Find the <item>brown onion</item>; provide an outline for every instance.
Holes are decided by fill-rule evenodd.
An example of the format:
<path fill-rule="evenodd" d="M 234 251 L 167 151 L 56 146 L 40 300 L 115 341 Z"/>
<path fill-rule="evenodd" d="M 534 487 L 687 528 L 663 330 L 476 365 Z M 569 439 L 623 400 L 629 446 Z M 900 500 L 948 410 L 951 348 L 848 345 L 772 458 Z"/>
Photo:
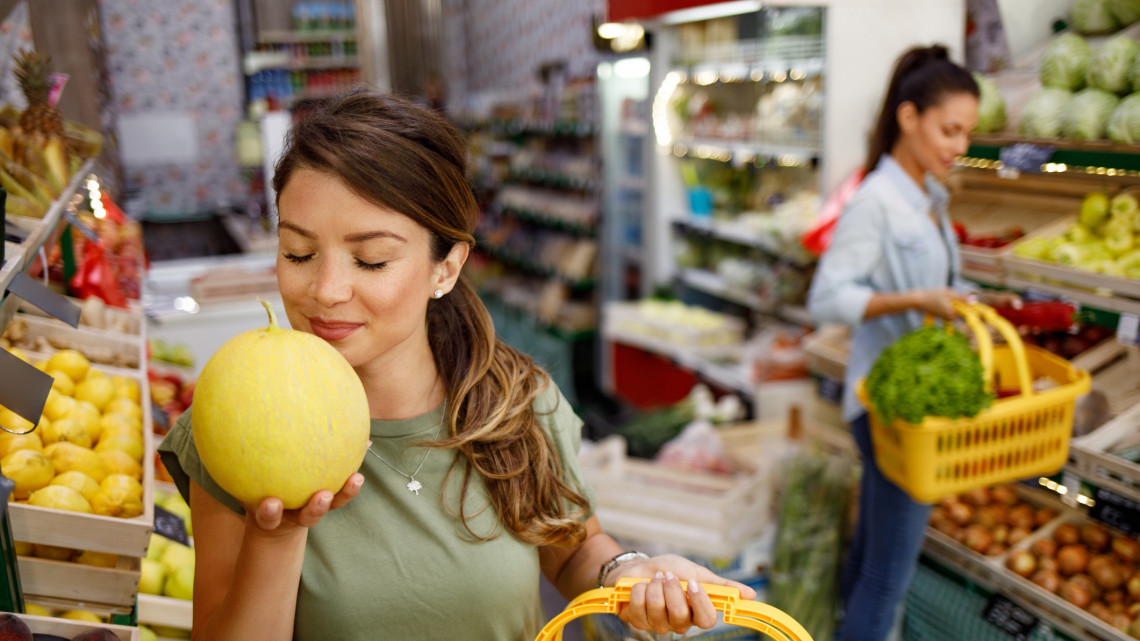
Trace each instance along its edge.
<path fill-rule="evenodd" d="M 1134 563 L 1140 559 L 1140 542 L 1130 537 L 1122 536 L 1114 536 L 1112 544 L 1112 552 L 1121 560 L 1127 563 Z"/>
<path fill-rule="evenodd" d="M 1054 533 L 1054 539 L 1059 545 L 1063 546 L 1075 544 L 1080 542 L 1080 533 L 1076 526 L 1070 523 L 1064 523 L 1058 527 Z"/>
<path fill-rule="evenodd" d="M 1070 578 L 1069 581 L 1080 585 L 1086 588 L 1093 600 L 1099 598 L 1101 591 L 1099 587 L 1091 577 L 1086 574 L 1077 574 Z"/>
<path fill-rule="evenodd" d="M 979 488 L 966 492 L 959 497 L 963 503 L 977 507 L 978 506 L 988 505 L 991 501 L 990 492 L 985 488 Z"/>
<path fill-rule="evenodd" d="M 990 494 L 991 502 L 1011 506 L 1016 504 L 1019 499 L 1016 489 L 1008 485 L 998 486 L 991 489 Z"/>
<path fill-rule="evenodd" d="M 1110 544 L 1110 533 L 1104 528 L 1095 524 L 1088 524 L 1080 529 L 1081 540 L 1088 546 L 1090 550 L 1097 552 L 1107 550 Z"/>
<path fill-rule="evenodd" d="M 1121 586 L 1125 581 L 1126 577 L 1123 570 L 1113 561 L 1109 560 L 1108 562 L 1098 565 L 1094 568 L 1090 566 L 1089 573 L 1100 587 L 1107 591 L 1115 590 Z"/>
<path fill-rule="evenodd" d="M 1023 528 L 1031 531 L 1036 525 L 1036 517 L 1032 508 L 1027 505 L 1019 505 L 1010 509 L 1007 519 L 1007 523 L 1013 528 Z"/>
<path fill-rule="evenodd" d="M 1025 539 L 1031 534 L 1031 530 L 1028 528 L 1018 526 L 1011 529 L 1007 538 L 1009 545 L 1015 545 Z"/>
<path fill-rule="evenodd" d="M 1038 527 L 1042 527 L 1054 519 L 1059 514 L 1055 510 L 1048 508 L 1042 508 L 1035 513 L 1035 522 Z"/>
<path fill-rule="evenodd" d="M 1045 569 L 1055 572 L 1059 572 L 1059 565 L 1055 557 L 1056 556 L 1042 556 L 1038 558 L 1038 568 Z"/>
<path fill-rule="evenodd" d="M 993 535 L 989 529 L 979 524 L 972 524 L 966 528 L 965 541 L 965 545 L 976 552 L 983 553 L 994 543 Z"/>
<path fill-rule="evenodd" d="M 1077 544 L 1064 546 L 1060 549 L 1056 557 L 1059 565 L 1059 570 L 1062 575 L 1070 576 L 1084 572 L 1088 566 L 1089 560 L 1087 549 L 1083 545 Z"/>
<path fill-rule="evenodd" d="M 1058 548 L 1056 541 L 1047 538 L 1043 538 L 1036 541 L 1031 548 L 1033 552 L 1039 556 L 1055 556 Z"/>
<path fill-rule="evenodd" d="M 1012 541 L 1008 541 L 1010 530 L 1008 526 L 1002 523 L 992 529 L 992 533 L 996 542 L 1004 544 L 1008 542 L 1012 545 Z"/>
<path fill-rule="evenodd" d="M 1060 596 L 1081 609 L 1088 607 L 1092 598 L 1090 592 L 1087 587 L 1079 583 L 1075 583 L 1070 580 L 1061 585 Z"/>
<path fill-rule="evenodd" d="M 948 516 L 951 521 L 961 526 L 969 525 L 973 517 L 973 508 L 963 503 L 953 503 L 948 508 Z"/>
<path fill-rule="evenodd" d="M 1134 602 L 1129 605 L 1128 606 L 1126 611 L 1128 615 L 1134 618 L 1140 616 L 1140 602 Z"/>
<path fill-rule="evenodd" d="M 984 553 L 985 556 L 999 556 L 1005 552 L 1009 547 L 999 542 L 994 542 Z"/>
<path fill-rule="evenodd" d="M 1029 577 L 1037 570 L 1037 561 L 1035 556 L 1030 552 L 1026 550 L 1015 550 L 1010 554 L 1006 563 L 1007 567 L 1015 573 L 1023 577 Z"/>
<path fill-rule="evenodd" d="M 1063 581 L 1058 573 L 1052 570 L 1042 569 L 1038 569 L 1033 575 L 1031 579 L 1035 584 L 1052 593 L 1057 593 L 1060 589 Z"/>
<path fill-rule="evenodd" d="M 1127 595 L 1122 589 L 1113 589 L 1104 593 L 1103 600 L 1107 605 L 1111 606 L 1119 604 L 1123 606 Z"/>
<path fill-rule="evenodd" d="M 1126 582 L 1125 588 L 1132 600 L 1140 602 L 1140 573 L 1134 573 Z"/>
<path fill-rule="evenodd" d="M 1088 612 L 1100 619 L 1106 621 L 1112 616 L 1111 610 L 1103 603 L 1098 601 L 1090 604 L 1087 608 Z"/>
<path fill-rule="evenodd" d="M 1113 612 L 1113 615 L 1109 618 L 1108 623 L 1116 629 L 1122 632 L 1126 632 L 1129 630 L 1132 623 L 1132 618 L 1124 613 Z"/>

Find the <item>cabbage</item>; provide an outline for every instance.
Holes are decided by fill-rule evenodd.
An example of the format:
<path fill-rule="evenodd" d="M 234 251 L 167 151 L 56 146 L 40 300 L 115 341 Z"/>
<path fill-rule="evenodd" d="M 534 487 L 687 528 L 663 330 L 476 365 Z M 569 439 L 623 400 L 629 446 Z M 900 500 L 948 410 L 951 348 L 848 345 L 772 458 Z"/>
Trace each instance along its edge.
<path fill-rule="evenodd" d="M 1104 136 L 1107 121 L 1120 101 L 1117 96 L 1097 89 L 1089 88 L 1076 93 L 1065 108 L 1062 118 L 1062 134 L 1065 139 L 1084 141 L 1098 140 Z"/>
<path fill-rule="evenodd" d="M 976 132 L 981 133 L 988 133 L 1000 131 L 1005 127 L 1007 119 L 1004 100 L 995 83 L 990 79 L 974 71 L 973 76 L 979 87 L 979 115 Z"/>
<path fill-rule="evenodd" d="M 1106 0 L 1075 0 L 1072 16 L 1072 27 L 1081 34 L 1100 34 L 1115 31 L 1119 25 L 1114 15 L 1109 11 Z"/>
<path fill-rule="evenodd" d="M 1105 0 L 1106 5 L 1117 21 L 1126 26 L 1134 23 L 1140 21 L 1140 0 Z"/>
<path fill-rule="evenodd" d="M 1140 91 L 1140 55 L 1138 55 L 1130 72 L 1130 78 L 1133 91 Z"/>
<path fill-rule="evenodd" d="M 1095 51 L 1089 63 L 1087 77 L 1088 85 L 1093 88 L 1116 94 L 1125 94 L 1131 92 L 1131 75 L 1134 63 L 1140 51 L 1140 45 L 1132 38 L 1126 35 L 1120 35 L 1110 39 Z"/>
<path fill-rule="evenodd" d="M 1044 88 L 1030 99 L 1023 110 L 1019 124 L 1019 133 L 1025 136 L 1037 138 L 1058 138 L 1062 129 L 1062 115 L 1073 95 L 1069 91 L 1055 88 Z"/>
<path fill-rule="evenodd" d="M 1123 99 L 1111 115 L 1106 128 L 1109 139 L 1118 143 L 1131 144 L 1140 143 L 1140 94 L 1133 94 Z"/>
<path fill-rule="evenodd" d="M 1092 49 L 1085 39 L 1074 33 L 1065 33 L 1054 39 L 1043 52 L 1040 68 L 1040 80 L 1043 86 L 1076 91 L 1084 88 L 1089 61 L 1092 56 Z"/>

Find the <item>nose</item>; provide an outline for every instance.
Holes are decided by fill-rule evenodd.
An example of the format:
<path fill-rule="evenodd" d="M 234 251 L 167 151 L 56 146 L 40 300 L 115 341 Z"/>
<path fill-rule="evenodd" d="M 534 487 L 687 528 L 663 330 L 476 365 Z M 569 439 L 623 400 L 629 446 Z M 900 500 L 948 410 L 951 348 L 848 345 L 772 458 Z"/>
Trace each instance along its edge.
<path fill-rule="evenodd" d="M 954 151 L 956 156 L 961 156 L 967 153 L 970 143 L 970 138 L 968 134 L 963 134 L 955 140 Z"/>
<path fill-rule="evenodd" d="M 351 288 L 348 277 L 335 259 L 321 257 L 318 263 L 314 279 L 310 282 L 309 295 L 322 306 L 329 307 L 348 301 L 351 297 Z"/>

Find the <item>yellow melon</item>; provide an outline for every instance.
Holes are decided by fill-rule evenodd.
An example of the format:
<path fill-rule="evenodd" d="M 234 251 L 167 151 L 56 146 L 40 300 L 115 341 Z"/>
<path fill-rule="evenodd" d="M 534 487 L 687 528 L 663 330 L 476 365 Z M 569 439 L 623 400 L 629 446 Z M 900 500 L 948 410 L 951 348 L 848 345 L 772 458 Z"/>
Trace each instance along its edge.
<path fill-rule="evenodd" d="M 303 507 L 318 490 L 338 491 L 363 462 L 369 437 L 369 408 L 361 381 L 347 361 L 329 343 L 311 334 L 279 327 L 271 307 L 262 301 L 269 315 L 269 327 L 245 332 L 227 341 L 207 362 L 196 384 L 192 423 L 193 434 L 202 462 L 221 487 L 247 505 L 255 505 L 268 496 L 280 498 L 287 509 Z"/>

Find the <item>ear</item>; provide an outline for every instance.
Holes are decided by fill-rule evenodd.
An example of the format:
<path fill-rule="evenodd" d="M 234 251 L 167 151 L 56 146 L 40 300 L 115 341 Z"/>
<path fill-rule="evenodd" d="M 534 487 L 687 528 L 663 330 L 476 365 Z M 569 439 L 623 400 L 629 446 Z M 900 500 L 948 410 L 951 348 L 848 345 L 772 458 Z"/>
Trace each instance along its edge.
<path fill-rule="evenodd" d="M 471 248 L 468 243 L 458 242 L 453 245 L 446 257 L 436 265 L 433 275 L 433 289 L 442 289 L 445 295 L 451 291 L 459 277 L 463 266 L 468 257 Z"/>
<path fill-rule="evenodd" d="M 907 101 L 900 104 L 896 111 L 896 117 L 899 127 L 900 132 L 904 134 L 908 134 L 912 133 L 917 129 L 919 120 L 919 113 L 916 106 L 913 102 Z"/>

